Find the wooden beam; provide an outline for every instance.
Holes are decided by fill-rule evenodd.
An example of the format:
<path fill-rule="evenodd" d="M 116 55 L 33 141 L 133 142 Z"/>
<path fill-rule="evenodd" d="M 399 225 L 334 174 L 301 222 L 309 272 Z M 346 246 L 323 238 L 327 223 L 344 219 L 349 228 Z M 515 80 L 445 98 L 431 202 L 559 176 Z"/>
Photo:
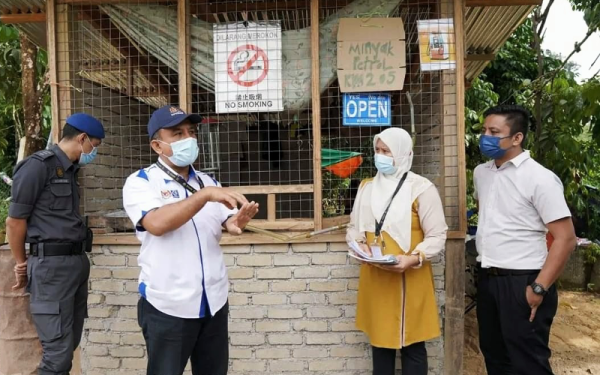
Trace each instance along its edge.
<path fill-rule="evenodd" d="M 304 238 L 290 239 L 286 243 L 265 235 L 247 232 L 240 236 L 234 236 L 224 233 L 220 242 L 220 246 L 237 245 L 268 244 L 303 243 L 345 243 L 345 232 L 340 232 L 333 234 L 328 234 L 320 235 L 309 238 Z M 127 233 L 123 234 L 102 234 L 94 236 L 93 245 L 130 245 L 139 247 L 140 243 L 133 233 Z M 284 234 L 291 236 L 298 233 L 289 232 Z"/>
<path fill-rule="evenodd" d="M 189 13 L 189 0 L 178 0 L 177 11 L 178 9 L 178 17 L 177 21 L 178 25 L 178 46 L 179 76 L 179 105 L 185 112 L 190 113 L 192 109 L 191 90 L 191 67 L 190 44 L 189 21 L 190 14 Z"/>
<path fill-rule="evenodd" d="M 46 0 L 46 7 L 47 21 L 46 25 L 47 31 L 48 64 L 50 84 L 51 104 L 51 122 L 52 142 L 56 144 L 59 142 L 61 129 L 59 120 L 58 95 L 57 62 L 56 29 L 56 0 Z"/>
<path fill-rule="evenodd" d="M 319 0 L 311 0 L 310 6 L 311 22 L 311 80 L 312 102 L 311 106 L 312 114 L 313 159 L 314 206 L 314 214 L 315 230 L 322 230 L 322 179 L 321 156 L 321 137 L 320 86 L 319 25 Z"/>
<path fill-rule="evenodd" d="M 481 7 L 502 6 L 533 6 L 542 5 L 543 0 L 466 0 L 466 7 Z"/>
<path fill-rule="evenodd" d="M 227 188 L 229 189 L 243 194 L 252 195 L 284 194 L 307 193 L 312 193 L 314 190 L 313 185 L 307 184 L 301 185 L 265 185 L 243 186 L 233 186 Z"/>
<path fill-rule="evenodd" d="M 482 61 L 491 61 L 495 59 L 495 54 L 491 53 L 493 54 L 467 54 L 465 57 L 465 61 L 471 62 Z"/>
<path fill-rule="evenodd" d="M 114 25 L 109 17 L 98 9 L 94 7 L 88 7 L 80 11 L 81 18 L 87 21 L 107 39 L 125 58 L 130 59 L 132 64 L 140 67 L 140 72 L 147 78 L 149 82 L 157 88 L 162 96 L 168 96 L 169 92 L 163 88 L 169 84 L 162 82 L 158 74 L 152 74 L 149 68 L 150 64 L 148 58 L 140 53 L 127 37 L 121 33 L 119 29 Z"/>
<path fill-rule="evenodd" d="M 67 118 L 72 114 L 72 102 L 71 97 L 73 88 L 72 81 L 73 73 L 71 65 L 72 61 L 76 60 L 74 53 L 70 48 L 72 46 L 70 38 L 72 37 L 73 25 L 73 15 L 70 7 L 66 5 L 56 5 L 55 21 L 56 25 L 56 56 L 57 72 L 59 125 L 61 132 Z M 80 202 L 84 202 L 83 195 Z M 79 190 L 84 193 L 84 188 Z"/>
<path fill-rule="evenodd" d="M 276 221 L 276 195 L 274 194 L 268 194 L 267 197 L 267 221 L 272 222 Z"/>
<path fill-rule="evenodd" d="M 456 56 L 457 60 L 456 69 L 456 107 L 458 163 L 459 220 L 459 232 L 467 233 L 467 221 L 466 208 L 467 204 L 466 193 L 466 162 L 465 139 L 465 87 L 464 83 L 465 71 L 465 64 L 460 62 L 464 61 L 466 52 L 465 13 L 464 0 L 454 0 L 454 11 L 456 47 Z"/>
<path fill-rule="evenodd" d="M 46 13 L 25 13 L 23 14 L 4 14 L 0 16 L 0 23 L 5 24 L 16 24 L 37 23 L 46 23 Z"/>
<path fill-rule="evenodd" d="M 463 374 L 464 340 L 464 306 L 465 284 L 465 245 L 464 238 L 458 239 L 448 239 L 446 244 L 445 303 L 444 352 L 444 374 L 448 375 Z M 464 114 L 465 100 L 464 73 L 465 75 L 464 62 L 466 50 L 465 43 L 465 0 L 453 0 L 454 25 L 456 58 L 455 95 L 456 153 L 458 172 L 457 176 L 458 182 L 458 231 L 460 235 L 466 233 L 466 171 L 465 148 L 465 118 Z"/>

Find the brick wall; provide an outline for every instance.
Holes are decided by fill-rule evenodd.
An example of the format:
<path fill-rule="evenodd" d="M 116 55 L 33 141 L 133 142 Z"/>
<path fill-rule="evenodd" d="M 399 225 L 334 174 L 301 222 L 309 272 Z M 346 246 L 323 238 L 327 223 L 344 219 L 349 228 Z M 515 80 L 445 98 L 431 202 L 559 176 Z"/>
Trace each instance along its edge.
<path fill-rule="evenodd" d="M 368 339 L 354 328 L 359 269 L 357 265 L 346 256 L 347 246 L 340 243 L 317 243 L 313 244 L 241 245 L 223 247 L 230 280 L 230 375 L 259 373 L 280 374 L 370 374 L 371 363 Z M 138 268 L 137 263 L 138 246 L 111 246 L 96 246 L 91 256 L 92 267 L 90 285 L 89 314 L 82 343 L 82 367 L 84 375 L 145 375 L 146 362 L 144 341 L 137 323 L 136 305 L 138 300 L 137 287 Z M 439 339 L 428 344 L 430 374 L 438 375 L 443 373 L 443 341 Z M 444 256 L 435 261 L 434 274 L 438 303 L 443 314 L 444 294 Z"/>

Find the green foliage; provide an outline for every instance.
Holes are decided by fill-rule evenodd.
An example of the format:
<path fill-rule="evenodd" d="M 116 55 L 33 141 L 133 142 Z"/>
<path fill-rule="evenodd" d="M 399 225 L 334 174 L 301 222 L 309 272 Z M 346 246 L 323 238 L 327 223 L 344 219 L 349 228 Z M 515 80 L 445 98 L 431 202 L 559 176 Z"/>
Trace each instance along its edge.
<path fill-rule="evenodd" d="M 593 243 L 583 248 L 582 248 L 584 260 L 586 264 L 591 265 L 593 266 L 599 259 L 600 261 L 600 245 L 596 244 L 597 243 Z"/>
<path fill-rule="evenodd" d="M 498 53 L 496 58 L 473 83 L 466 96 L 466 148 L 468 175 L 468 184 L 472 185 L 472 169 L 483 161 L 476 144 L 477 136 L 480 132 L 483 111 L 496 104 L 517 104 L 525 106 L 533 112 L 535 93 L 542 93 L 542 117 L 536 121 L 542 128 L 540 139 L 535 138 L 535 129 L 530 129 L 526 146 L 537 160 L 556 174 L 563 183 L 568 204 L 576 216 L 585 223 L 578 234 L 594 239 L 600 238 L 600 213 L 588 203 L 599 194 L 593 189 L 587 188 L 585 184 L 600 188 L 600 173 L 596 170 L 600 162 L 600 154 L 597 150 L 600 145 L 600 80 L 593 79 L 580 84 L 575 80 L 577 65 L 568 63 L 564 69 L 558 70 L 563 64 L 559 56 L 544 50 L 543 69 L 544 79 L 538 79 L 538 68 L 531 19 L 520 26 Z M 588 17 L 593 26 L 600 11 Z M 586 7 L 590 1 L 572 1 Z M 469 209 L 473 208 L 475 203 L 473 199 L 468 199 Z M 469 186 L 468 194 L 472 195 L 472 186 Z"/>
<path fill-rule="evenodd" d="M 12 170 L 16 161 L 18 141 L 24 134 L 21 77 L 20 43 L 18 30 L 12 26 L 0 24 L 0 171 L 12 175 Z M 47 138 L 51 125 L 50 95 L 46 89 L 43 98 L 42 121 L 43 135 Z M 47 52 L 38 49 L 36 64 L 38 83 L 43 82 L 47 69 Z"/>

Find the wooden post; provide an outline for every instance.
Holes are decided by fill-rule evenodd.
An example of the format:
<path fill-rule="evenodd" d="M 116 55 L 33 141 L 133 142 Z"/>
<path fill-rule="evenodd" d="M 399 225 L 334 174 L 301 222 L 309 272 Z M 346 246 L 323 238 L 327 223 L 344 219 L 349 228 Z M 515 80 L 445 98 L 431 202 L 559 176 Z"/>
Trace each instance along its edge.
<path fill-rule="evenodd" d="M 462 374 L 463 370 L 464 335 L 464 309 L 465 287 L 465 245 L 464 238 L 448 239 L 446 246 L 446 288 L 445 321 L 444 334 L 445 338 L 444 373 L 448 375 Z M 464 103 L 465 94 L 464 79 L 465 38 L 464 19 L 465 0 L 453 0 L 453 8 L 447 7 L 449 12 L 453 10 L 454 20 L 456 62 L 456 71 L 454 77 L 448 76 L 454 79 L 455 99 L 455 110 L 453 122 L 456 130 L 456 143 L 457 189 L 457 200 L 458 234 L 466 234 L 466 177 Z"/>
<path fill-rule="evenodd" d="M 466 207 L 467 203 L 466 198 L 466 161 L 465 138 L 465 63 L 466 49 L 465 44 L 466 32 L 464 27 L 465 19 L 465 9 L 464 0 L 454 0 L 454 9 L 457 69 L 456 70 L 456 100 L 457 106 L 456 110 L 457 122 L 458 171 L 459 209 L 459 231 L 466 234 L 467 226 Z"/>
<path fill-rule="evenodd" d="M 53 143 L 58 143 L 60 136 L 60 123 L 59 118 L 58 95 L 57 61 L 56 30 L 56 0 L 47 0 L 46 5 L 47 23 L 46 21 L 47 33 L 48 62 L 50 82 L 51 102 L 51 108 L 52 124 L 51 122 L 52 139 Z"/>
<path fill-rule="evenodd" d="M 320 87 L 319 89 L 320 79 L 319 38 L 319 0 L 311 0 L 310 6 L 311 18 L 311 74 L 312 108 L 313 151 L 313 169 L 314 191 L 314 227 L 316 231 L 322 229 L 322 181 L 321 158 L 321 129 L 320 96 Z"/>
<path fill-rule="evenodd" d="M 267 221 L 272 222 L 276 221 L 276 195 L 274 194 L 268 194 L 267 197 Z"/>
<path fill-rule="evenodd" d="M 191 60 L 190 51 L 189 22 L 189 0 L 178 0 L 177 6 L 178 14 L 178 36 L 179 78 L 179 107 L 189 114 L 192 110 L 191 95 L 191 85 L 190 76 L 191 72 L 190 65 Z"/>
<path fill-rule="evenodd" d="M 62 127 L 66 122 L 67 117 L 71 115 L 71 92 L 72 88 L 71 79 L 73 73 L 71 67 L 71 61 L 72 51 L 70 51 L 71 42 L 70 39 L 72 37 L 71 30 L 71 18 L 70 6 L 63 4 L 55 6 L 56 11 L 55 16 L 56 24 L 55 28 L 56 32 L 56 70 L 58 102 L 58 128 L 60 133 Z"/>

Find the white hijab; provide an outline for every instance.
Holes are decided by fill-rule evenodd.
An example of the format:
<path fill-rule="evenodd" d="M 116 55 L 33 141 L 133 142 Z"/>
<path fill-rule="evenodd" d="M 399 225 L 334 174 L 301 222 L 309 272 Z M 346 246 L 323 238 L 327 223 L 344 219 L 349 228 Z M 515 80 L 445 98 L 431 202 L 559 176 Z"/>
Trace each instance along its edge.
<path fill-rule="evenodd" d="M 430 181 L 410 171 L 413 158 L 413 147 L 412 140 L 408 132 L 400 128 L 389 128 L 374 137 L 373 143 L 374 149 L 379 139 L 390 149 L 395 164 L 398 168 L 395 174 L 387 175 L 378 172 L 372 183 L 366 185 L 357 195 L 358 219 L 358 231 L 363 232 L 375 232 L 375 220 L 380 220 L 387 206 L 403 175 L 408 172 L 406 180 L 391 204 L 381 231 L 386 231 L 397 243 L 403 251 L 409 252 L 411 243 L 412 205 L 416 198 L 432 185 Z"/>

